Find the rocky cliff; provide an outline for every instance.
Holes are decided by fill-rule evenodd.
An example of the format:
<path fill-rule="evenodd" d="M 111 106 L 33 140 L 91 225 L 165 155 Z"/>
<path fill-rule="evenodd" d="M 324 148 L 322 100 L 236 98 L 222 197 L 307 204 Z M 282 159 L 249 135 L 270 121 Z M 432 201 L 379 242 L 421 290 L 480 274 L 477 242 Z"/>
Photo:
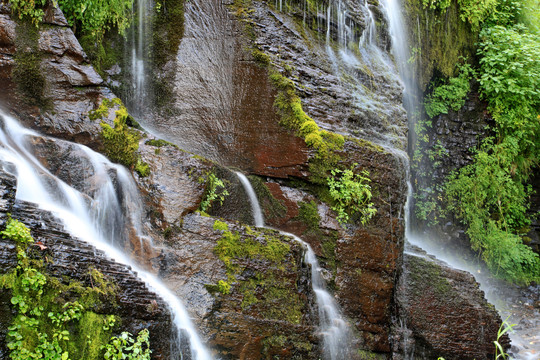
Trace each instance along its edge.
<path fill-rule="evenodd" d="M 153 240 L 152 246 L 130 236 L 120 245 L 160 277 L 185 303 L 206 343 L 222 358 L 238 359 L 279 358 L 319 358 L 321 347 L 308 269 L 302 260 L 303 250 L 297 243 L 270 230 L 256 230 L 236 222 L 252 223 L 244 192 L 235 175 L 224 166 L 234 166 L 257 176 L 251 177 L 269 225 L 294 233 L 311 245 L 322 263 L 324 277 L 347 318 L 354 335 L 353 343 L 356 358 L 390 357 L 400 339 L 392 338 L 392 322 L 396 315 L 396 282 L 402 263 L 406 178 L 402 151 L 406 146 L 406 115 L 401 103 L 402 88 L 387 54 L 383 65 L 369 62 L 354 67 L 354 78 L 347 69 L 336 71 L 328 58 L 328 48 L 338 48 L 338 24 L 328 18 L 329 39 L 316 10 L 301 12 L 300 2 L 292 2 L 291 12 L 280 11 L 269 3 L 258 1 L 225 5 L 222 1 L 193 0 L 186 3 L 185 30 L 178 57 L 168 62 L 161 71 L 175 74 L 174 93 L 169 107 L 151 114 L 146 124 L 171 143 L 157 141 L 151 135 L 141 139 L 139 151 L 142 160 L 149 164 L 150 174 L 145 178 L 134 173 L 143 198 L 142 225 Z M 2 4 L 0 19 L 2 105 L 17 115 L 25 124 L 47 134 L 101 149 L 100 126 L 87 115 L 105 99 L 114 97 L 92 68 L 61 14 L 49 7 L 48 24 L 28 39 L 21 38 L 29 25 L 12 20 L 8 7 Z M 294 132 L 281 125 L 274 104 L 278 91 L 270 80 L 267 59 L 271 59 L 275 71 L 290 78 L 301 99 L 301 106 L 322 128 L 347 135 L 342 149 L 337 152 L 339 167 L 369 171 L 376 214 L 365 227 L 355 217 L 346 228 L 338 223 L 324 183 L 313 181 L 315 152 Z M 35 138 L 33 147 L 42 164 L 51 172 L 90 197 L 98 186 L 90 165 L 65 141 Z M 25 51 L 19 41 L 31 41 L 32 53 L 39 54 L 39 75 L 43 76 L 44 93 L 29 93 L 16 76 L 17 54 Z M 224 180 L 230 195 L 221 206 L 215 201 L 208 217 L 195 213 L 209 190 L 208 179 L 211 173 Z M 389 50 L 389 40 L 384 15 L 373 1 L 367 5 L 377 20 L 379 48 Z M 361 3 L 351 2 L 359 34 L 367 25 L 369 13 Z M 223 241 L 255 250 L 226 256 L 218 250 Z M 157 336 L 171 324 L 164 313 L 152 314 Z M 70 257 L 72 239 L 54 249 L 59 259 Z M 160 300 L 142 290 L 131 295 L 144 305 L 148 299 Z M 271 243 L 283 250 L 278 257 L 267 256 Z M 88 261 L 116 265 L 98 255 Z M 213 160 L 220 165 L 181 150 L 178 146 Z M 368 94 L 360 101 L 354 96 L 360 88 Z M 156 354 L 162 353 L 162 338 L 156 339 Z M 22 211 L 21 220 L 34 218 Z M 471 310 L 470 317 L 485 313 Z M 217 216 L 228 220 L 216 224 Z M 126 211 L 135 211 L 126 204 Z"/>

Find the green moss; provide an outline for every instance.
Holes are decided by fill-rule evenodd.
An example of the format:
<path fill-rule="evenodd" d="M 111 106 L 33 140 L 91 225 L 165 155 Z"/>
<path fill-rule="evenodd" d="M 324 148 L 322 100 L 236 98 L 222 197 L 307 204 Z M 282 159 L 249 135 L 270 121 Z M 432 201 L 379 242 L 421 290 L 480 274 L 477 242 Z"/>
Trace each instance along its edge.
<path fill-rule="evenodd" d="M 176 145 L 172 143 L 165 140 L 159 139 L 150 139 L 152 140 L 148 140 L 144 143 L 147 145 L 158 147 L 162 147 L 166 146 L 177 147 Z"/>
<path fill-rule="evenodd" d="M 114 128 L 105 122 L 101 122 L 102 133 L 101 134 L 104 146 L 104 153 L 111 161 L 122 164 L 129 168 L 138 172 L 140 176 L 144 177 L 148 176 L 150 172 L 149 165 L 142 161 L 137 151 L 139 147 L 140 134 L 129 126 L 128 122 L 133 123 L 134 119 L 129 115 L 126 108 L 118 98 L 112 100 L 104 99 L 102 103 L 97 109 L 89 113 L 90 119 L 102 119 L 108 115 L 110 108 L 119 106 L 115 113 Z"/>
<path fill-rule="evenodd" d="M 277 234 L 271 230 L 259 232 L 251 230 L 249 234 L 241 235 L 237 232 L 234 233 L 228 230 L 223 231 L 221 222 L 216 221 L 214 227 L 223 232 L 222 237 L 215 246 L 214 251 L 226 266 L 227 280 L 219 280 L 227 284 L 226 291 L 224 286 L 216 285 L 206 286 L 212 292 L 220 292 L 224 294 L 233 293 L 241 295 L 240 307 L 244 312 L 261 314 L 264 318 L 276 320 L 285 320 L 295 324 L 300 323 L 302 317 L 304 305 L 296 291 L 295 287 L 291 285 L 290 280 L 282 275 L 287 265 L 286 258 L 290 251 L 290 245 L 279 238 Z M 266 270 L 262 273 L 258 271 L 247 278 L 242 275 L 251 261 L 264 261 Z M 229 286 L 234 287 L 234 291 Z"/>
<path fill-rule="evenodd" d="M 214 222 L 213 229 L 216 230 L 227 231 L 228 229 L 228 225 L 225 223 L 219 220 L 217 220 Z"/>
<path fill-rule="evenodd" d="M 91 62 L 93 67 L 102 77 L 106 77 L 104 70 L 109 69 L 114 65 L 121 61 L 123 52 L 123 41 L 115 41 L 112 39 L 119 40 L 115 37 L 122 38 L 116 34 L 107 32 L 104 38 L 102 34 L 92 33 L 88 33 L 83 35 L 78 38 L 80 44 Z"/>
<path fill-rule="evenodd" d="M 19 21 L 16 30 L 16 37 L 15 41 L 17 50 L 14 56 L 14 64 L 12 77 L 17 86 L 18 91 L 22 94 L 24 100 L 33 105 L 37 105 L 43 107 L 48 105 L 45 95 L 46 81 L 41 68 L 41 62 L 42 56 L 38 48 L 39 30 L 37 27 L 33 26 L 26 21 Z"/>
<path fill-rule="evenodd" d="M 470 25 L 460 19 L 460 13 L 457 1 L 451 1 L 448 8 L 442 12 L 435 9 L 424 9 L 422 0 L 405 0 L 404 5 L 405 11 L 412 23 L 408 27 L 410 32 L 411 46 L 414 55 L 411 59 L 416 67 L 417 73 L 420 74 L 419 84 L 424 90 L 434 74 L 440 74 L 444 77 L 449 78 L 455 76 L 455 65 L 459 63 L 460 57 L 474 58 L 476 54 L 476 44 L 478 40 L 478 31 L 472 30 Z M 431 34 L 425 37 L 424 34 Z"/>
<path fill-rule="evenodd" d="M 267 220 L 271 220 L 276 218 L 280 218 L 286 215 L 287 211 L 286 207 L 283 205 L 282 201 L 277 200 L 273 195 L 270 190 L 266 185 L 263 179 L 257 176 L 251 175 L 248 177 L 257 196 L 261 204 L 262 209 Z"/>
<path fill-rule="evenodd" d="M 255 61 L 264 66 L 268 66 L 271 62 L 271 60 L 270 56 L 263 52 L 257 49 L 253 49 L 251 52 L 252 55 Z"/>
<path fill-rule="evenodd" d="M 73 331 L 72 337 L 68 347 L 69 352 L 72 359 L 100 359 L 104 356 L 102 346 L 108 342 L 112 335 L 113 327 L 110 326 L 111 322 L 115 322 L 120 321 L 113 315 L 104 315 L 95 313 L 91 311 L 87 311 L 82 314 L 77 327 Z"/>
<path fill-rule="evenodd" d="M 318 207 L 316 202 L 312 200 L 312 201 L 308 203 L 304 202 L 300 202 L 298 219 L 302 221 L 308 226 L 308 230 L 313 232 L 320 231 L 319 226 L 321 218 L 318 212 Z"/>
<path fill-rule="evenodd" d="M 375 353 L 371 351 L 365 350 L 357 350 L 357 354 L 358 354 L 360 360 L 383 360 L 387 358 L 386 355 Z"/>

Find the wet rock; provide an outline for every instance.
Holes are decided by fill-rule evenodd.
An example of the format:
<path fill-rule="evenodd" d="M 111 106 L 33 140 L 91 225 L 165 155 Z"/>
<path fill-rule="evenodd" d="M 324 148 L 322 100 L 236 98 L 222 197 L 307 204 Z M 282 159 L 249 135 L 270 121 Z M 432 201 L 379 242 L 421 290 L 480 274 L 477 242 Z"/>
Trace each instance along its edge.
<path fill-rule="evenodd" d="M 16 53 L 24 50 L 17 38 L 15 22 L 8 13 L 0 14 L 0 51 L 3 55 L 0 59 L 0 90 L 2 94 L 2 105 L 6 110 L 16 113 L 24 125 L 54 136 L 86 144 L 98 149 L 101 143 L 99 136 L 101 130 L 98 122 L 91 122 L 88 117 L 88 112 L 96 108 L 103 98 L 112 98 L 113 94 L 107 89 L 99 86 L 103 81 L 87 61 L 87 58 L 71 29 L 67 28 L 60 10 L 49 6 L 46 10 L 46 26 L 40 26 L 38 40 L 35 45 L 41 59 L 41 72 L 45 79 L 44 98 L 40 109 L 35 100 L 26 98 L 26 94 L 20 93 L 16 85 L 17 79 L 12 79 L 12 70 L 15 65 Z M 17 26 L 32 26 L 21 23 Z"/>
<path fill-rule="evenodd" d="M 401 352 L 419 358 L 472 359 L 490 359 L 494 357 L 495 349 L 493 342 L 497 340 L 497 333 L 502 321 L 496 310 L 485 300 L 483 292 L 470 273 L 451 268 L 445 264 L 428 257 L 425 253 L 404 253 L 404 268 L 397 294 L 397 298 L 402 325 L 412 332 L 410 338 L 401 337 Z M 497 341 L 506 349 L 509 349 L 509 337 L 505 335 Z"/>
<path fill-rule="evenodd" d="M 183 151 L 171 144 L 160 146 L 153 146 L 145 140 L 141 144 L 139 150 L 142 160 L 149 164 L 150 170 L 148 177 L 138 179 L 139 184 L 146 194 L 148 204 L 151 209 L 160 213 L 159 220 L 164 222 L 161 226 L 163 231 L 168 226 L 172 226 L 178 224 L 186 214 L 197 210 L 202 200 L 205 189 L 204 179 L 213 166 L 210 162 L 194 155 Z"/>
<path fill-rule="evenodd" d="M 14 21 L 12 21 L 9 15 L 0 15 L 0 52 L 4 55 L 13 55 L 15 51 L 15 39 L 16 35 L 15 30 L 16 25 Z"/>
<path fill-rule="evenodd" d="M 218 258 L 215 248 L 224 231 L 212 229 L 216 219 L 193 214 L 185 215 L 182 224 L 167 241 L 168 246 L 162 248 L 160 254 L 152 262 L 158 268 L 160 277 L 184 300 L 203 336 L 222 359 L 258 359 L 268 357 L 283 359 L 296 358 L 315 359 L 319 357 L 318 341 L 314 326 L 317 322 L 314 310 L 309 271 L 302 263 L 303 249 L 291 239 L 267 230 L 263 234 L 234 223 L 227 222 L 230 231 L 243 241 L 256 241 L 264 244 L 274 237 L 278 238 L 291 248 L 278 265 L 260 255 L 250 257 L 232 257 L 231 261 L 239 268 L 232 280 L 228 275 L 224 262 Z M 228 282 L 231 288 L 229 293 L 218 291 L 216 286 L 219 280 Z"/>
<path fill-rule="evenodd" d="M 64 15 L 60 9 L 56 6 L 54 6 L 52 1 L 50 1 L 44 12 L 43 23 L 54 25 L 63 26 L 69 26 L 69 25 Z"/>

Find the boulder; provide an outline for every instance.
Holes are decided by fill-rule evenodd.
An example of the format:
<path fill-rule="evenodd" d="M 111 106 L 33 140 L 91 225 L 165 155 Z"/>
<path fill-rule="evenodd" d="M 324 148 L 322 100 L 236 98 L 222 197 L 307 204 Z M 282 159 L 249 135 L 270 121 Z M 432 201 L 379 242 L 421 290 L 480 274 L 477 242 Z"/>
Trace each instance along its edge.
<path fill-rule="evenodd" d="M 401 359 L 400 354 L 413 357 L 434 359 L 440 357 L 447 359 L 493 359 L 495 352 L 494 341 L 498 341 L 505 349 L 509 349 L 509 339 L 507 334 L 498 339 L 497 334 L 502 321 L 494 307 L 486 301 L 484 292 L 480 290 L 479 285 L 470 273 L 452 268 L 421 251 L 417 250 L 413 252 L 406 252 L 403 257 L 403 270 L 397 291 L 397 301 L 400 317 L 397 332 L 401 340 L 394 342 L 401 347 L 396 353 L 395 359 Z"/>

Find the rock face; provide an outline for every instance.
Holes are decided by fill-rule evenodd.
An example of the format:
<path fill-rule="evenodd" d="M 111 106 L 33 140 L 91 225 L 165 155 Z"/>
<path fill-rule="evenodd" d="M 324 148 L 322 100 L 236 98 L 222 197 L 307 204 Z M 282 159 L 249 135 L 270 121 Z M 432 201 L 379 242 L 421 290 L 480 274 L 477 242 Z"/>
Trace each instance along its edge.
<path fill-rule="evenodd" d="M 86 55 L 66 21 L 60 10 L 51 6 L 46 7 L 44 21 L 48 26 L 40 26 L 39 30 L 11 16 L 8 6 L 3 5 L 0 15 L 0 89 L 2 93 L 0 104 L 14 112 L 25 125 L 50 135 L 82 143 L 97 148 L 100 144 L 99 136 L 100 132 L 99 123 L 90 121 L 87 113 L 97 107 L 103 98 L 112 98 L 113 94 L 107 88 L 99 86 L 104 82 L 89 63 Z M 33 84 L 21 83 L 23 80 L 40 84 L 44 88 L 32 89 Z M 30 54 L 37 65 L 28 62 L 24 54 Z M 37 74 L 33 71 L 31 66 L 38 66 Z M 25 74 L 18 77 L 11 74 Z"/>
<path fill-rule="evenodd" d="M 49 259 L 46 268 L 48 275 L 61 279 L 66 278 L 80 282 L 86 286 L 91 286 L 89 271 L 93 268 L 99 271 L 108 279 L 117 285 L 116 304 L 105 303 L 98 309 L 94 309 L 97 313 L 115 314 L 121 317 L 122 321 L 119 331 L 129 331 L 135 334 L 144 328 L 149 328 L 153 359 L 170 359 L 171 344 L 175 331 L 164 301 L 148 290 L 144 283 L 136 277 L 136 273 L 106 257 L 104 253 L 81 241 L 65 233 L 63 227 L 52 214 L 36 208 L 33 204 L 15 201 L 14 197 L 16 186 L 15 178 L 2 170 L 0 177 L 1 201 L 0 216 L 3 220 L 8 212 L 29 227 L 35 240 L 42 243 L 47 248 L 32 254 L 38 258 Z M 5 341 L 7 328 L 11 325 L 12 312 L 9 291 L 2 291 L 0 298 L 0 358 L 8 358 Z M 15 268 L 17 264 L 15 244 L 12 240 L 0 239 L 0 262 L 2 275 Z"/>
<path fill-rule="evenodd" d="M 165 110 L 147 117 L 143 122 L 161 137 L 178 145 L 182 148 L 216 161 L 225 166 L 233 166 L 252 173 L 265 174 L 277 177 L 300 176 L 305 173 L 308 151 L 303 141 L 279 125 L 279 118 L 273 107 L 276 91 L 270 83 L 266 69 L 258 65 L 244 48 L 248 45 L 242 35 L 243 25 L 235 21 L 235 17 L 220 0 L 196 0 L 185 3 L 185 33 L 179 48 L 176 61 L 157 71 L 170 71 L 170 67 L 174 68 L 175 79 L 172 99 Z"/>
<path fill-rule="evenodd" d="M 503 347 L 508 347 L 510 338 L 506 335 L 497 340 L 497 333 L 502 321 L 496 310 L 484 299 L 484 295 L 471 274 L 451 268 L 421 252 L 404 254 L 404 267 L 399 286 L 398 304 L 401 318 L 403 322 L 399 330 L 401 337 L 400 342 L 401 352 L 417 358 L 432 359 L 443 357 L 447 359 L 490 359 L 494 357 L 495 351 L 494 341 L 498 340 Z"/>
<path fill-rule="evenodd" d="M 213 230 L 215 219 L 194 214 L 184 216 L 183 223 L 167 241 L 168 246 L 162 248 L 160 253 L 152 262 L 165 282 L 174 285 L 177 294 L 191 311 L 203 336 L 220 359 L 257 359 L 269 357 L 279 359 L 318 359 L 320 355 L 316 333 L 317 320 L 310 280 L 310 269 L 302 264 L 303 248 L 291 239 L 270 230 L 253 230 L 235 223 L 225 223 L 229 230 Z M 230 255 L 230 264 L 223 263 L 218 245 L 226 236 L 226 232 L 237 239 L 239 246 L 253 249 L 280 243 L 286 251 L 281 259 L 271 258 L 256 250 L 247 250 L 250 254 Z M 220 292 L 218 285 L 220 281 L 229 283 L 231 288 Z M 234 245 L 230 245 L 230 254 L 235 254 Z M 235 269 L 231 274 L 231 267 Z"/>

